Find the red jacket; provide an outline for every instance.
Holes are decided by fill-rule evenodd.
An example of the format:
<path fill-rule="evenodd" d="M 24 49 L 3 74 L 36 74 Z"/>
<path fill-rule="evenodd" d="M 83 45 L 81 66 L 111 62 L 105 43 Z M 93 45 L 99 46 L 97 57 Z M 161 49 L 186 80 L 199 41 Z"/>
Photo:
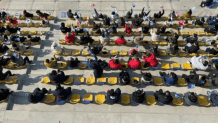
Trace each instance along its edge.
<path fill-rule="evenodd" d="M 116 44 L 121 44 L 125 45 L 126 43 L 125 39 L 123 38 L 124 39 L 118 38 L 117 37 Z"/>
<path fill-rule="evenodd" d="M 18 24 L 17 18 L 15 16 L 14 21 L 12 18 L 13 22 L 12 24 L 9 17 L 7 17 L 7 20 L 13 25 Z"/>
<path fill-rule="evenodd" d="M 179 23 L 178 21 L 179 25 L 183 25 L 187 23 L 184 21 L 179 21 Z"/>
<path fill-rule="evenodd" d="M 147 58 L 143 58 L 143 60 L 147 63 L 149 63 L 151 67 L 156 67 L 158 65 L 158 61 L 153 53 L 149 53 L 152 55 L 146 59 Z"/>
<path fill-rule="evenodd" d="M 116 60 L 112 59 L 109 61 L 109 64 L 110 68 L 115 69 L 123 69 L 123 67 L 121 63 L 115 64 L 114 61 Z"/>
<path fill-rule="evenodd" d="M 75 39 L 73 31 L 72 34 L 68 37 L 69 36 L 65 36 L 66 43 L 74 43 Z"/>
<path fill-rule="evenodd" d="M 132 30 L 132 24 L 130 24 L 130 30 L 128 29 L 126 23 L 125 25 L 125 32 L 129 34 L 132 33 L 132 32 L 131 28 Z"/>
<path fill-rule="evenodd" d="M 129 69 L 130 68 L 137 69 L 141 69 L 141 62 L 142 61 L 138 60 L 131 59 L 128 64 Z"/>
<path fill-rule="evenodd" d="M 130 55 L 132 55 L 134 50 L 135 50 L 137 55 L 138 52 L 135 48 L 130 50 Z M 134 55 L 135 55 L 135 54 L 134 53 Z"/>

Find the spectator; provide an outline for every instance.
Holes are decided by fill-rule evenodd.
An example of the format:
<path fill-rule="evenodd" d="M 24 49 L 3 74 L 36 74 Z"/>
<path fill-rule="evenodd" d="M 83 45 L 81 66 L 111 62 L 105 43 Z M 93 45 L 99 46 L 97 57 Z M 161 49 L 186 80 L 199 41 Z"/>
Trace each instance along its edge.
<path fill-rule="evenodd" d="M 7 45 L 4 45 L 0 44 L 0 53 L 6 53 L 9 49 Z"/>
<path fill-rule="evenodd" d="M 56 87 L 55 92 L 56 97 L 57 95 L 57 100 L 58 102 L 65 103 L 70 95 L 71 95 L 71 87 L 67 87 L 65 90 L 63 86 L 62 88 L 60 84 L 57 84 Z"/>
<path fill-rule="evenodd" d="M 148 66 L 155 67 L 158 65 L 158 62 L 154 54 L 152 53 L 148 53 L 148 54 L 143 56 L 143 60 L 145 61 L 145 67 L 150 67 Z"/>
<path fill-rule="evenodd" d="M 171 18 L 176 18 L 177 16 L 174 10 L 173 9 L 172 13 L 170 13 L 168 17 Z"/>
<path fill-rule="evenodd" d="M 165 39 L 168 43 L 169 42 L 173 44 L 178 44 L 178 40 L 180 33 L 179 29 L 178 28 L 178 34 L 173 32 L 170 32 L 173 34 L 171 36 L 167 36 L 167 38 Z"/>
<path fill-rule="evenodd" d="M 198 103 L 197 94 L 193 92 L 188 92 L 184 94 L 183 98 L 186 105 L 196 105 Z"/>
<path fill-rule="evenodd" d="M 128 67 L 134 69 L 141 69 L 141 60 L 140 62 L 139 58 L 135 57 L 132 59 L 130 56 L 128 62 Z"/>
<path fill-rule="evenodd" d="M 93 25 L 94 25 L 94 20 L 89 17 L 87 19 L 87 24 L 88 26 Z"/>
<path fill-rule="evenodd" d="M 208 61 L 202 61 L 204 60 L 203 56 L 198 56 L 200 57 L 193 56 L 191 59 L 191 63 L 194 68 L 201 70 L 207 70 L 208 68 Z"/>
<path fill-rule="evenodd" d="M 192 10 L 190 8 L 188 12 L 183 14 L 183 17 L 186 18 L 191 18 L 192 12 Z"/>
<path fill-rule="evenodd" d="M 103 20 L 104 17 L 102 13 L 98 14 L 97 10 L 94 8 L 94 12 L 96 13 L 91 16 L 95 19 L 98 19 Z"/>
<path fill-rule="evenodd" d="M 33 42 L 38 42 L 38 44 L 41 40 L 41 38 L 37 36 L 33 37 L 30 36 L 32 35 L 28 35 L 27 37 L 28 39 L 26 40 Z"/>
<path fill-rule="evenodd" d="M 65 23 L 62 22 L 61 25 L 60 29 L 62 33 L 64 33 L 71 32 L 71 28 L 69 28 L 65 27 Z"/>
<path fill-rule="evenodd" d="M 67 61 L 67 65 L 71 68 L 77 67 L 80 62 L 77 57 L 76 59 L 75 57 L 75 59 L 71 57 L 69 61 Z"/>
<path fill-rule="evenodd" d="M 160 76 L 163 77 L 164 80 L 167 85 L 172 86 L 170 85 L 175 85 L 177 83 L 178 79 L 177 75 L 173 72 L 169 73 L 171 74 L 167 74 L 164 72 L 159 72 Z"/>
<path fill-rule="evenodd" d="M 116 6 L 115 9 L 116 10 L 111 13 L 111 17 L 112 21 L 114 19 L 116 19 L 120 16 L 116 13 L 118 13 L 117 10 Z"/>
<path fill-rule="evenodd" d="M 176 55 L 178 53 L 179 49 L 178 45 L 176 44 L 172 45 L 168 44 L 168 46 L 166 50 L 167 53 L 169 54 Z"/>
<path fill-rule="evenodd" d="M 85 36 L 81 36 L 80 39 L 81 40 L 77 42 L 81 45 L 83 45 L 89 43 L 90 43 L 91 45 L 94 40 L 93 41 L 92 36 L 91 38 L 88 32 L 87 33 L 86 31 Z"/>
<path fill-rule="evenodd" d="M 28 18 L 33 18 L 34 17 L 33 14 L 29 13 L 25 10 L 24 9 L 23 14 L 24 16 Z"/>
<path fill-rule="evenodd" d="M 40 16 L 42 18 L 48 19 L 46 18 L 50 15 L 46 13 L 43 13 L 39 10 L 36 11 L 36 12 L 38 16 Z"/>
<path fill-rule="evenodd" d="M 49 78 L 52 83 L 59 84 L 63 84 L 69 77 L 70 76 L 66 76 L 63 71 L 58 70 L 58 72 L 54 70 L 51 70 L 53 71 L 49 74 Z"/>
<path fill-rule="evenodd" d="M 87 59 L 86 63 L 89 68 L 91 68 L 92 64 L 93 63 L 97 63 L 98 61 L 98 59 L 96 55 L 94 55 L 94 60 L 89 58 Z"/>
<path fill-rule="evenodd" d="M 97 62 L 93 62 L 91 65 L 91 67 L 93 70 L 94 77 L 97 78 L 101 77 L 103 73 L 103 70 L 101 66 L 98 62 L 96 63 Z"/>
<path fill-rule="evenodd" d="M 208 47 L 205 52 L 209 53 L 210 54 L 217 55 L 218 54 L 218 50 L 217 45 L 216 46 L 215 44 L 213 48 Z"/>
<path fill-rule="evenodd" d="M 1 12 L 0 13 L 0 20 L 4 20 L 4 19 L 7 14 L 7 13 L 3 11 Z"/>
<path fill-rule="evenodd" d="M 197 19 L 196 18 L 195 25 L 203 25 L 205 21 L 204 17 L 203 17 L 199 19 Z"/>
<path fill-rule="evenodd" d="M 0 80 L 4 80 L 9 76 L 14 76 L 14 73 L 13 75 L 9 69 L 7 72 L 3 73 L 3 70 L 1 66 L 0 71 Z"/>
<path fill-rule="evenodd" d="M 126 18 L 131 19 L 131 18 L 133 11 L 131 7 L 131 11 L 128 11 L 126 15 Z"/>
<path fill-rule="evenodd" d="M 45 60 L 44 65 L 49 68 L 52 68 L 56 66 L 57 64 L 57 60 L 54 54 L 54 58 L 50 59 L 52 60 L 47 59 Z"/>
<path fill-rule="evenodd" d="M 218 30 L 218 24 L 216 24 L 212 27 L 208 27 L 204 29 L 204 32 L 209 33 L 216 34 Z"/>
<path fill-rule="evenodd" d="M 167 91 L 163 93 L 163 91 L 161 88 L 160 90 L 155 92 L 154 95 L 156 100 L 160 103 L 165 104 L 169 104 L 173 101 L 173 97 L 172 97 L 170 92 L 168 91 Z"/>
<path fill-rule="evenodd" d="M 130 76 L 128 72 L 123 70 L 121 70 L 123 71 L 119 73 L 119 79 L 121 84 L 124 85 L 128 85 L 130 82 Z"/>
<path fill-rule="evenodd" d="M 144 37 L 142 32 L 141 35 L 142 36 L 137 36 L 133 38 L 134 43 L 137 45 L 141 44 L 141 42 L 142 42 Z"/>
<path fill-rule="evenodd" d="M 198 41 L 198 35 L 194 33 L 193 36 L 190 36 L 190 35 L 186 37 L 185 36 L 185 40 L 187 43 L 191 43 L 192 44 Z"/>
<path fill-rule="evenodd" d="M 206 23 L 209 25 L 215 25 L 217 22 L 216 18 L 214 17 L 209 16 L 207 19 Z"/>
<path fill-rule="evenodd" d="M 144 12 L 144 8 L 145 8 L 144 6 L 141 12 L 141 14 L 139 14 L 139 17 L 142 18 L 149 15 L 150 11 L 147 12 L 149 13 Z"/>
<path fill-rule="evenodd" d="M 0 101 L 2 101 L 8 99 L 9 95 L 13 93 L 13 91 L 11 91 L 8 89 L 0 89 Z"/>
<path fill-rule="evenodd" d="M 108 90 L 107 92 L 107 96 L 106 97 L 108 98 L 106 99 L 108 104 L 112 104 L 117 103 L 120 101 L 121 95 L 121 91 L 118 87 L 114 93 L 114 89 Z"/>
<path fill-rule="evenodd" d="M 103 25 L 110 26 L 110 18 L 108 17 L 109 18 L 105 18 L 103 21 Z"/>
<path fill-rule="evenodd" d="M 126 42 L 123 35 L 121 36 L 120 37 L 116 39 L 116 44 L 125 45 L 126 43 Z"/>
<path fill-rule="evenodd" d="M 62 52 L 62 49 L 60 44 L 56 44 L 54 41 L 51 46 L 51 49 L 55 52 L 53 53 Z"/>
<path fill-rule="evenodd" d="M 10 58 L 5 58 L 5 60 L 3 55 L 1 58 L 0 56 L 0 66 L 4 66 L 8 65 L 8 64 L 10 60 Z"/>
<path fill-rule="evenodd" d="M 160 10 L 159 13 L 154 13 L 154 16 L 152 17 L 157 18 L 161 18 L 164 14 L 165 10 L 164 12 L 164 9 L 162 9 L 162 14 Z"/>
<path fill-rule="evenodd" d="M 99 59 L 97 62 L 98 62 L 103 69 L 106 69 L 108 65 L 108 63 L 104 60 Z"/>
<path fill-rule="evenodd" d="M 197 84 L 199 80 L 199 75 L 197 75 L 195 71 L 190 71 L 190 75 L 182 74 L 182 78 L 184 78 L 188 84 L 193 84 L 197 85 Z"/>
<path fill-rule="evenodd" d="M 136 27 L 141 26 L 141 24 L 142 24 L 144 20 L 139 18 L 135 21 L 136 20 L 132 20 L 132 25 L 134 26 L 138 26 Z"/>
<path fill-rule="evenodd" d="M 108 29 L 108 33 L 117 34 L 117 27 L 115 25 L 111 25 Z"/>
<path fill-rule="evenodd" d="M 120 64 L 119 59 L 112 59 L 114 58 L 110 59 L 109 64 L 110 68 L 113 69 L 123 69 L 123 67 L 121 63 Z"/>
<path fill-rule="evenodd" d="M 42 26 L 47 27 L 45 26 L 50 26 L 50 22 L 47 20 L 42 20 Z"/>
<path fill-rule="evenodd" d="M 207 1 L 202 1 L 200 5 L 201 8 L 202 6 L 202 8 L 206 6 L 210 6 L 211 4 L 212 2 L 213 4 L 213 0 L 205 0 Z"/>
<path fill-rule="evenodd" d="M 65 37 L 66 43 L 74 43 L 75 39 L 75 36 L 73 31 L 70 35 L 70 32 L 67 32 L 67 35 Z"/>
<path fill-rule="evenodd" d="M 6 30 L 6 28 L 2 25 L 0 25 L 0 33 L 3 34 Z"/>
<path fill-rule="evenodd" d="M 26 52 L 27 49 L 29 49 L 29 47 L 27 47 L 23 44 L 21 43 L 18 45 L 14 43 L 12 45 L 12 49 L 16 51 L 22 52 Z"/>
<path fill-rule="evenodd" d="M 7 25 L 6 28 L 8 32 L 13 33 L 17 33 L 17 31 L 20 31 L 20 28 L 16 27 L 9 27 L 9 25 Z"/>
<path fill-rule="evenodd" d="M 157 32 L 161 33 L 165 33 L 166 29 L 166 25 L 163 25 L 160 29 L 159 27 Z"/>
<path fill-rule="evenodd" d="M 32 60 L 31 62 L 27 56 L 25 56 L 24 60 L 23 58 L 20 54 L 19 52 L 18 57 L 16 57 L 12 55 L 10 59 L 12 59 L 10 60 L 16 64 L 16 66 L 21 66 L 26 65 L 26 63 L 27 61 L 30 65 L 32 62 Z"/>
<path fill-rule="evenodd" d="M 106 45 L 106 43 L 101 46 L 95 46 L 91 47 L 89 43 L 88 50 L 91 54 L 96 55 L 100 54 L 100 53 L 105 45 Z"/>
<path fill-rule="evenodd" d="M 127 24 L 125 24 L 124 28 L 125 26 L 125 31 L 127 34 L 131 34 L 132 32 L 132 24 L 129 25 L 131 26 L 127 28 Z"/>
<path fill-rule="evenodd" d="M 107 45 L 108 39 L 105 35 L 105 33 L 102 33 L 102 34 L 99 39 L 101 44 L 105 44 L 106 43 Z"/>
<path fill-rule="evenodd" d="M 137 88 L 135 91 L 135 92 L 132 93 L 132 98 L 133 102 L 140 104 L 144 102 L 143 101 L 145 100 L 145 93 L 142 88 L 142 90 L 141 90 Z"/>
<path fill-rule="evenodd" d="M 138 51 L 138 49 L 134 48 L 132 50 L 131 48 L 129 52 L 131 56 L 137 55 Z"/>
<path fill-rule="evenodd" d="M 157 32 L 153 32 L 152 28 L 150 31 L 151 36 L 151 40 L 154 41 L 160 41 L 160 34 L 157 30 Z"/>
<path fill-rule="evenodd" d="M 148 34 L 150 29 L 150 22 L 148 22 L 148 25 L 142 27 L 142 31 L 144 34 Z"/>
<path fill-rule="evenodd" d="M 29 102 L 33 103 L 37 103 L 42 101 L 44 98 L 46 93 L 48 93 L 47 89 L 43 88 L 42 89 L 42 90 L 38 88 L 37 88 L 32 92 L 34 93 L 30 93 L 28 96 L 28 98 Z"/>
<path fill-rule="evenodd" d="M 200 77 L 199 81 L 197 85 L 200 86 L 204 86 L 207 82 L 208 81 L 205 75 L 201 76 L 198 77 Z"/>
<path fill-rule="evenodd" d="M 17 25 L 18 23 L 16 16 L 14 19 L 7 17 L 7 19 L 9 22 L 10 23 L 13 25 Z"/>
<path fill-rule="evenodd" d="M 116 23 L 119 25 L 117 26 L 123 26 L 124 28 L 125 22 L 125 21 L 123 17 L 120 17 L 120 21 L 119 18 L 117 21 L 116 19 Z"/>
<path fill-rule="evenodd" d="M 194 45 L 192 45 L 189 43 L 186 45 L 184 49 L 181 49 L 189 53 L 198 53 L 196 52 L 200 49 L 199 48 L 198 42 L 195 42 Z"/>
<path fill-rule="evenodd" d="M 71 10 L 70 8 L 67 13 L 68 18 L 73 18 L 74 16 L 74 15 Z"/>
<path fill-rule="evenodd" d="M 153 81 L 151 73 L 149 72 L 143 73 L 141 70 L 141 80 L 143 84 L 151 84 Z"/>
<path fill-rule="evenodd" d="M 188 24 L 188 20 L 181 20 L 183 21 L 179 21 L 178 23 L 180 26 L 183 25 L 187 25 Z"/>

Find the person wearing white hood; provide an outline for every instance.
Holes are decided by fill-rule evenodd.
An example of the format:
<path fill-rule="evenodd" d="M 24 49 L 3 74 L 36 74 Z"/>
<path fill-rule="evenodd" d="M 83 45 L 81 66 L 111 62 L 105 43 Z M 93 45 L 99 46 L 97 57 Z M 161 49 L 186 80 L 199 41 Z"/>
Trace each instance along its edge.
<path fill-rule="evenodd" d="M 205 61 L 203 57 L 204 56 L 198 56 L 200 57 L 193 56 L 191 59 L 191 63 L 194 68 L 201 70 L 207 70 L 208 68 L 208 61 Z"/>
<path fill-rule="evenodd" d="M 54 52 L 54 53 L 58 52 L 62 52 L 62 49 L 60 44 L 56 44 L 54 41 L 51 46 L 51 48 Z"/>

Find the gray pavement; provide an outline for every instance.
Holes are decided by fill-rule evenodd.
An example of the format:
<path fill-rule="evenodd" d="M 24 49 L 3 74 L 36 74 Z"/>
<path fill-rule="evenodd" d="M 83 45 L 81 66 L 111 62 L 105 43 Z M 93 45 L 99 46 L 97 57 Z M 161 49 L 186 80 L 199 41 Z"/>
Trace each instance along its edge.
<path fill-rule="evenodd" d="M 217 118 L 218 108 L 213 106 L 209 107 L 193 106 L 151 105 L 153 106 L 146 105 L 145 103 L 138 106 L 132 103 L 129 105 L 124 105 L 118 104 L 112 105 L 104 104 L 100 105 L 93 103 L 87 105 L 81 103 L 75 104 L 67 103 L 63 105 L 39 103 L 37 104 L 30 104 L 27 99 L 27 95 L 37 87 L 44 88 L 55 90 L 55 85 L 44 84 L 40 83 L 42 77 L 49 74 L 54 69 L 46 68 L 43 63 L 45 59 L 49 59 L 53 56 L 53 52 L 50 49 L 52 42 L 57 42 L 56 38 L 64 39 L 64 36 L 59 29 L 61 22 L 70 23 L 75 23 L 65 18 L 61 18 L 61 12 L 65 12 L 69 9 L 76 11 L 84 16 L 93 14 L 94 12 L 90 4 L 95 4 L 95 7 L 98 11 L 108 15 L 113 11 L 111 5 L 117 7 L 119 15 L 122 15 L 130 10 L 132 2 L 136 5 L 133 14 L 138 14 L 144 6 L 146 11 L 151 10 L 150 16 L 159 11 L 161 6 L 163 5 L 165 10 L 165 17 L 169 14 L 171 9 L 178 10 L 180 15 L 195 6 L 197 11 L 192 14 L 198 16 L 208 16 L 211 11 L 214 15 L 218 14 L 217 8 L 218 4 L 217 2 L 212 9 L 199 8 L 201 0 L 138 0 L 136 1 L 126 0 L 55 0 L 0 0 L 0 7 L 4 8 L 9 15 L 14 15 L 16 13 L 22 14 L 24 9 L 35 14 L 35 11 L 39 9 L 43 12 L 51 12 L 53 16 L 57 17 L 57 21 L 51 21 L 51 28 L 22 28 L 22 30 L 40 30 L 48 31 L 48 36 L 40 36 L 43 40 L 40 45 L 35 45 L 31 47 L 35 51 L 35 55 L 30 57 L 34 64 L 25 69 L 13 69 L 11 71 L 19 76 L 18 83 L 10 85 L 1 83 L 0 88 L 9 88 L 15 92 L 9 99 L 7 103 L 0 103 L 0 123 L 58 123 L 60 120 L 60 123 L 116 123 L 169 123 L 215 123 Z M 132 94 L 136 87 L 143 89 L 150 94 L 159 89 L 168 90 L 174 93 L 184 94 L 185 92 L 192 91 L 196 92 L 198 94 L 206 95 L 207 91 L 218 90 L 214 87 L 197 87 L 193 89 L 187 89 L 187 87 L 169 86 L 153 86 L 155 85 L 148 86 L 140 85 L 136 86 L 130 85 L 124 86 L 118 85 L 108 85 L 110 84 L 100 85 L 95 84 L 93 85 L 81 84 L 83 85 L 63 85 L 66 87 L 72 87 L 72 94 L 78 94 L 83 95 L 87 93 L 96 94 L 101 93 L 105 94 L 107 89 L 115 89 L 119 87 L 123 93 Z M 88 69 L 64 69 L 65 75 L 69 75 L 75 78 L 79 76 L 89 77 L 92 73 L 92 70 Z M 175 62 L 182 63 L 187 62 L 192 57 L 158 57 L 159 62 L 167 62 L 171 63 Z M 103 77 L 118 77 L 120 70 L 112 70 L 108 69 L 104 71 Z M 109 45 L 105 47 L 109 50 L 116 50 L 120 51 L 122 49 L 128 50 L 135 46 L 111 46 Z M 67 49 L 87 49 L 87 46 L 63 45 Z M 182 74 L 189 74 L 189 71 L 181 70 L 165 70 L 168 72 L 174 71 L 180 78 Z M 128 70 L 132 77 L 140 77 L 140 70 Z M 159 77 L 159 70 L 149 70 L 154 77 Z M 93 56 L 78 56 L 78 60 L 85 61 Z M 185 28 L 185 30 L 203 30 L 203 28 Z M 127 62 L 128 58 L 127 56 L 121 58 L 120 56 L 121 62 Z M 104 60 L 109 61 L 109 57 L 103 57 L 99 56 L 98 58 Z M 197 74 L 208 74 L 208 71 L 198 71 Z M 68 60 L 71 56 L 63 56 L 63 60 Z M 205 38 L 211 38 L 213 37 L 199 36 L 200 39 Z M 206 49 L 206 46 L 201 46 L 202 51 Z M 150 40 L 150 36 L 146 36 L 144 39 Z M 166 46 L 160 46 L 160 49 L 166 49 Z M 118 36 L 114 36 L 110 38 L 115 40 Z M 132 39 L 133 36 L 129 37 L 125 37 L 125 39 Z M 139 46 L 140 51 L 144 49 L 142 46 Z M 91 36 L 95 39 L 100 39 L 96 36 Z M 37 23 L 41 21 L 33 21 Z M 125 29 L 120 29 L 118 30 L 122 31 Z M 8 70 L 5 68 L 4 72 Z M 137 29 L 133 29 L 134 32 Z"/>

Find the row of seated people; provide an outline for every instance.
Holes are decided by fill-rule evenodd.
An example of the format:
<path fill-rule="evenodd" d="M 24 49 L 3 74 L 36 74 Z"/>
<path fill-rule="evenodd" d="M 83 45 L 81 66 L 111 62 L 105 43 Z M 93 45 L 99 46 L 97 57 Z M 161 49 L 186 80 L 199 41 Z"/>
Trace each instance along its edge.
<path fill-rule="evenodd" d="M 10 37 L 6 35 L 0 35 L 0 40 L 1 42 L 5 42 L 11 44 L 21 42 L 19 43 L 27 44 L 27 45 L 31 43 L 31 42 L 35 44 L 39 43 L 41 40 L 42 39 L 38 36 L 35 36 L 27 35 L 27 37 L 23 36 L 19 36 L 18 34 L 11 34 Z"/>
<path fill-rule="evenodd" d="M 141 72 L 141 82 L 139 77 L 134 77 L 130 78 L 130 74 L 126 71 L 122 70 L 119 74 L 119 78 L 118 79 L 120 84 L 123 85 L 129 85 L 130 83 L 134 85 L 138 85 L 142 83 L 144 85 L 152 85 L 150 84 L 159 85 L 163 85 L 164 83 L 169 86 L 175 85 L 182 86 L 188 86 L 192 85 L 199 86 L 209 86 L 214 85 L 215 87 L 218 83 L 216 75 L 217 74 L 213 74 L 213 72 L 209 73 L 206 77 L 206 75 L 199 75 L 195 72 L 197 71 L 190 71 L 190 75 L 183 74 L 181 79 L 175 74 L 177 73 L 172 72 L 168 74 L 167 74 L 164 72 L 160 72 L 160 77 L 162 78 L 157 77 L 153 77 L 151 73 L 149 72 Z M 53 70 L 49 75 L 50 76 L 46 76 L 43 78 L 41 83 L 48 84 L 71 84 L 73 83 L 73 79 L 71 76 L 65 75 L 63 71 L 58 70 L 58 71 Z M 97 84 L 105 84 L 106 82 L 106 78 L 108 77 L 99 77 L 97 80 Z M 87 84 L 94 84 L 95 82 L 95 78 L 89 77 L 87 79 Z M 115 78 L 113 77 L 109 77 L 108 83 L 111 84 L 117 84 L 117 78 L 112 81 L 112 78 Z M 84 79 L 82 82 L 76 78 L 76 82 L 73 84 L 79 84 L 84 83 Z M 105 78 L 104 80 L 102 79 Z M 91 81 L 93 82 L 88 82 Z"/>
<path fill-rule="evenodd" d="M 212 91 L 208 96 L 210 97 L 209 101 L 207 96 L 202 96 L 197 94 L 193 92 L 188 92 L 181 96 L 182 95 L 176 94 L 172 94 L 168 91 L 165 92 L 161 89 L 157 91 L 152 95 L 153 94 L 146 94 L 146 92 L 142 90 L 144 89 L 135 88 L 137 89 L 133 92 L 131 98 L 129 94 L 125 94 L 127 95 L 121 94 L 121 91 L 118 87 L 116 90 L 112 89 L 106 91 L 107 95 L 101 94 L 96 94 L 95 98 L 95 102 L 98 104 L 102 104 L 106 102 L 106 103 L 111 105 L 116 103 L 129 104 L 131 103 L 131 99 L 134 104 L 142 104 L 145 100 L 146 104 L 153 105 L 157 104 L 157 103 L 161 105 L 171 105 L 169 104 L 178 105 L 185 105 L 189 106 L 194 105 L 207 106 L 214 105 L 218 105 L 217 96 L 218 96 L 216 91 Z M 58 84 L 56 87 L 54 94 L 50 92 L 48 92 L 48 90 L 44 88 L 42 90 L 38 88 L 35 89 L 34 92 L 29 94 L 28 98 L 29 102 L 36 104 L 37 103 L 41 102 L 50 103 L 54 103 L 55 101 L 59 104 L 63 104 L 67 102 L 68 101 L 75 104 L 80 102 L 81 98 L 79 94 L 72 94 L 71 90 L 71 86 L 65 89 Z M 86 104 L 91 103 L 93 100 L 93 94 L 85 94 L 83 97 L 82 102 Z"/>

